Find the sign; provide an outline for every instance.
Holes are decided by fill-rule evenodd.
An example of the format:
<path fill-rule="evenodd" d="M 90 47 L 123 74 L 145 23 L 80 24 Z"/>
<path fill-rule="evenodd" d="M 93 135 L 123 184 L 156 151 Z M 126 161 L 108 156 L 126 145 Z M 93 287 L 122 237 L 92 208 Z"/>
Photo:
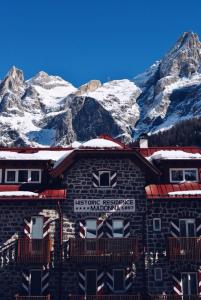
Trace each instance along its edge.
<path fill-rule="evenodd" d="M 75 199 L 74 202 L 74 212 L 103 212 L 107 213 L 122 212 L 134 212 L 135 210 L 135 200 L 133 199 Z"/>

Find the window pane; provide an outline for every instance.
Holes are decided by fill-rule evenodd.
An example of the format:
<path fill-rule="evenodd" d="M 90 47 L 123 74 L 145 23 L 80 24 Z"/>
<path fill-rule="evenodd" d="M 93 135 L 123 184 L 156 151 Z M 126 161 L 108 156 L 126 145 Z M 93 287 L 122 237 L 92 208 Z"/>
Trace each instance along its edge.
<path fill-rule="evenodd" d="M 113 220 L 113 237 L 123 237 L 124 233 L 123 222 L 123 220 Z"/>
<path fill-rule="evenodd" d="M 28 170 L 19 170 L 18 179 L 19 182 L 27 182 L 28 180 Z"/>
<path fill-rule="evenodd" d="M 160 231 L 161 229 L 161 220 L 159 219 L 154 219 L 154 230 L 156 231 Z"/>
<path fill-rule="evenodd" d="M 41 294 L 41 271 L 37 270 L 32 270 L 31 273 L 31 281 L 30 285 L 31 291 L 31 296 L 40 296 Z"/>
<path fill-rule="evenodd" d="M 90 219 L 91 220 L 86 220 L 86 238 L 96 238 L 96 220 Z"/>
<path fill-rule="evenodd" d="M 109 172 L 100 172 L 99 177 L 100 175 L 100 186 L 110 186 L 110 180 L 109 182 L 110 177 L 109 174 L 110 176 Z"/>
<path fill-rule="evenodd" d="M 189 274 L 185 273 L 183 274 L 182 275 L 182 291 L 183 295 L 188 295 L 188 275 Z"/>
<path fill-rule="evenodd" d="M 191 237 L 195 237 L 195 229 L 194 222 L 192 221 L 190 222 L 188 222 L 188 236 Z"/>
<path fill-rule="evenodd" d="M 155 268 L 154 273 L 155 271 L 155 280 L 157 281 L 161 281 L 162 279 L 162 269 L 160 268 Z"/>
<path fill-rule="evenodd" d="M 189 294 L 192 295 L 196 295 L 197 293 L 197 281 L 196 274 L 194 273 L 190 273 L 189 276 Z"/>
<path fill-rule="evenodd" d="M 87 270 L 86 273 L 86 293 L 89 295 L 96 295 L 96 287 L 97 283 L 96 272 L 95 270 Z"/>
<path fill-rule="evenodd" d="M 124 289 L 124 271 L 122 270 L 114 270 L 114 290 L 117 291 L 123 291 Z"/>
<path fill-rule="evenodd" d="M 31 171 L 31 182 L 39 182 L 39 171 Z"/>
<path fill-rule="evenodd" d="M 179 182 L 184 180 L 183 177 L 183 170 L 172 170 L 171 173 L 172 181 L 178 181 Z"/>
<path fill-rule="evenodd" d="M 16 178 L 16 171 L 7 171 L 7 181 L 10 182 L 15 182 Z"/>
<path fill-rule="evenodd" d="M 188 181 L 196 181 L 197 180 L 196 175 L 196 170 L 185 170 L 185 180 Z"/>
<path fill-rule="evenodd" d="M 184 220 L 180 220 L 180 236 L 182 237 L 186 237 L 187 235 L 186 225 L 186 221 Z"/>

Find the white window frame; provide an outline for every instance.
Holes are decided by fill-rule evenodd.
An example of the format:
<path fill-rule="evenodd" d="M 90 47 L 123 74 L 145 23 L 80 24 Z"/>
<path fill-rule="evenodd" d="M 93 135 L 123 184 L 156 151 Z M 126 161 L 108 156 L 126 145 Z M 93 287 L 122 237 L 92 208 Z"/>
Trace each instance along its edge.
<path fill-rule="evenodd" d="M 31 294 L 31 275 L 32 271 L 40 271 L 41 275 L 41 295 L 38 296 L 41 296 L 42 294 L 42 270 L 40 269 L 31 269 L 30 272 L 29 288 L 29 296 L 33 296 Z"/>
<path fill-rule="evenodd" d="M 187 171 L 191 170 L 196 171 L 196 180 L 189 181 L 192 182 L 198 182 L 198 169 L 196 168 L 170 168 L 169 170 L 169 174 L 170 182 L 174 183 L 185 182 L 186 182 L 185 177 L 185 171 Z M 183 180 L 181 181 L 176 181 L 172 179 L 172 171 L 183 171 Z"/>
<path fill-rule="evenodd" d="M 85 228 L 86 226 L 85 232 L 86 230 L 85 236 L 86 234 L 86 240 L 87 238 L 87 221 L 88 221 L 92 220 L 96 222 L 96 237 L 94 237 L 94 240 L 96 238 L 97 238 L 97 220 L 94 218 L 86 218 L 85 221 Z M 92 238 L 89 239 L 93 239 L 93 238 Z"/>
<path fill-rule="evenodd" d="M 162 269 L 161 267 L 157 267 L 155 268 L 154 269 L 154 280 L 157 282 L 161 282 L 163 278 L 163 274 Z M 160 274 L 160 276 L 158 279 L 157 274 L 158 270 Z"/>
<path fill-rule="evenodd" d="M 198 293 L 198 280 L 197 273 L 195 272 L 182 272 L 181 275 L 181 281 L 182 293 L 183 295 L 183 287 L 182 276 L 183 274 L 187 274 L 189 276 L 191 274 L 195 274 L 196 278 L 196 288 Z M 189 292 L 189 279 L 188 281 L 188 294 Z M 189 294 L 185 296 L 189 296 L 192 294 Z"/>
<path fill-rule="evenodd" d="M 99 170 L 98 173 L 98 177 L 99 187 L 102 188 L 111 188 L 111 171 L 109 170 Z M 109 175 L 109 185 L 108 186 L 104 186 L 100 185 L 100 177 L 101 173 L 108 173 Z"/>
<path fill-rule="evenodd" d="M 124 292 L 125 290 L 125 270 L 123 269 L 113 269 L 113 291 L 115 293 Z M 115 290 L 114 288 L 114 284 L 115 280 L 114 279 L 115 279 L 114 274 L 115 271 L 122 271 L 123 273 L 124 280 L 123 283 L 123 289 L 121 290 Z"/>
<path fill-rule="evenodd" d="M 182 218 L 184 219 L 179 219 L 179 230 L 181 228 L 180 225 L 181 221 L 185 221 L 185 226 L 187 226 L 187 223 L 193 223 L 194 225 L 194 232 L 196 237 L 196 224 L 195 219 L 189 218 L 190 219 L 186 218 L 187 219 Z M 189 232 L 188 232 L 186 237 L 189 237 Z"/>
<path fill-rule="evenodd" d="M 121 221 L 122 221 L 122 222 L 123 236 L 121 238 L 125 237 L 124 236 L 124 219 L 120 218 L 116 218 L 112 219 L 112 234 L 114 238 L 114 225 L 113 227 L 114 221 L 118 221 L 116 220 Z"/>
<path fill-rule="evenodd" d="M 97 275 L 97 269 L 85 269 L 85 279 L 86 277 L 85 285 L 85 289 L 87 292 L 87 272 L 90 271 L 95 271 L 96 275 L 96 294 L 97 292 L 97 278 L 98 280 Z"/>
<path fill-rule="evenodd" d="M 161 218 L 154 218 L 153 221 L 153 230 L 157 232 L 160 232 L 161 230 Z M 156 223 L 154 222 L 159 221 L 159 229 L 156 228 Z"/>
<path fill-rule="evenodd" d="M 6 169 L 5 172 L 5 183 L 41 183 L 42 171 L 41 169 Z M 28 181 L 26 182 L 19 182 L 19 171 L 28 171 Z M 39 181 L 30 181 L 31 177 L 31 172 L 34 171 L 38 171 L 39 173 Z M 15 181 L 8 181 L 7 179 L 7 175 L 8 171 L 14 171 L 15 173 Z"/>

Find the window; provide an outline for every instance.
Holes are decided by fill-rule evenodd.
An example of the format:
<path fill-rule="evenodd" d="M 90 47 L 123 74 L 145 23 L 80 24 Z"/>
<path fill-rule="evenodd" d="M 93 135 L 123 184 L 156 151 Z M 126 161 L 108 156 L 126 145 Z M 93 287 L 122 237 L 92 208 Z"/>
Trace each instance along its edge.
<path fill-rule="evenodd" d="M 43 216 L 35 216 L 31 218 L 31 239 L 43 239 L 43 226 L 44 220 Z"/>
<path fill-rule="evenodd" d="M 154 218 L 153 221 L 153 230 L 156 231 L 161 231 L 161 219 L 159 218 Z"/>
<path fill-rule="evenodd" d="M 97 224 L 95 219 L 87 219 L 86 222 L 86 238 L 96 238 Z"/>
<path fill-rule="evenodd" d="M 30 286 L 29 290 L 30 292 L 30 296 L 40 296 L 42 294 L 41 279 L 41 270 L 31 270 L 30 279 Z"/>
<path fill-rule="evenodd" d="M 182 294 L 185 295 L 197 295 L 197 278 L 196 273 L 182 273 L 181 279 L 182 283 Z"/>
<path fill-rule="evenodd" d="M 120 269 L 114 269 L 113 272 L 113 290 L 117 292 L 124 291 L 125 287 L 124 285 L 125 279 L 125 274 L 124 270 Z"/>
<path fill-rule="evenodd" d="M 102 187 L 110 187 L 110 171 L 99 171 L 99 186 Z"/>
<path fill-rule="evenodd" d="M 170 182 L 179 182 L 186 181 L 197 182 L 198 180 L 198 170 L 196 169 L 170 169 Z"/>
<path fill-rule="evenodd" d="M 162 268 L 155 268 L 154 271 L 154 280 L 157 281 L 162 281 Z"/>
<path fill-rule="evenodd" d="M 123 220 L 121 219 L 113 219 L 112 221 L 113 237 L 120 238 L 124 236 L 124 227 Z"/>
<path fill-rule="evenodd" d="M 96 270 L 86 270 L 86 280 L 85 284 L 86 292 L 87 295 L 96 295 L 97 289 L 97 275 Z"/>
<path fill-rule="evenodd" d="M 39 169 L 22 169 L 18 170 L 14 169 L 7 169 L 5 175 L 5 182 L 8 183 L 23 183 L 27 182 L 32 183 L 40 183 L 41 181 L 41 170 Z"/>
<path fill-rule="evenodd" d="M 180 236 L 183 237 L 195 237 L 195 220 L 193 219 L 181 219 L 179 220 L 180 232 Z"/>

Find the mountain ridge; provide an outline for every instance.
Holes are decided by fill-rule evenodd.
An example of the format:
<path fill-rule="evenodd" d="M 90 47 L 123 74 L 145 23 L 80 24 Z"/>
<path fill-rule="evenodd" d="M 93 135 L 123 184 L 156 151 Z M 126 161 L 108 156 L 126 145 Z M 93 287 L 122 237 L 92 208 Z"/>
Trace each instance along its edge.
<path fill-rule="evenodd" d="M 99 80 L 92 80 L 78 88 L 74 86 L 69 82 L 58 76 L 49 75 L 43 71 L 38 72 L 35 76 L 27 80 L 24 79 L 23 72 L 13 66 L 4 79 L 0 83 L 0 146 L 65 146 L 77 140 L 84 141 L 105 133 L 128 143 L 137 139 L 142 133 L 155 134 L 162 131 L 166 131 L 181 121 L 201 117 L 201 44 L 197 34 L 188 31 L 180 37 L 176 43 L 161 60 L 157 61 L 144 72 L 131 79 L 114 80 L 102 84 Z"/>

